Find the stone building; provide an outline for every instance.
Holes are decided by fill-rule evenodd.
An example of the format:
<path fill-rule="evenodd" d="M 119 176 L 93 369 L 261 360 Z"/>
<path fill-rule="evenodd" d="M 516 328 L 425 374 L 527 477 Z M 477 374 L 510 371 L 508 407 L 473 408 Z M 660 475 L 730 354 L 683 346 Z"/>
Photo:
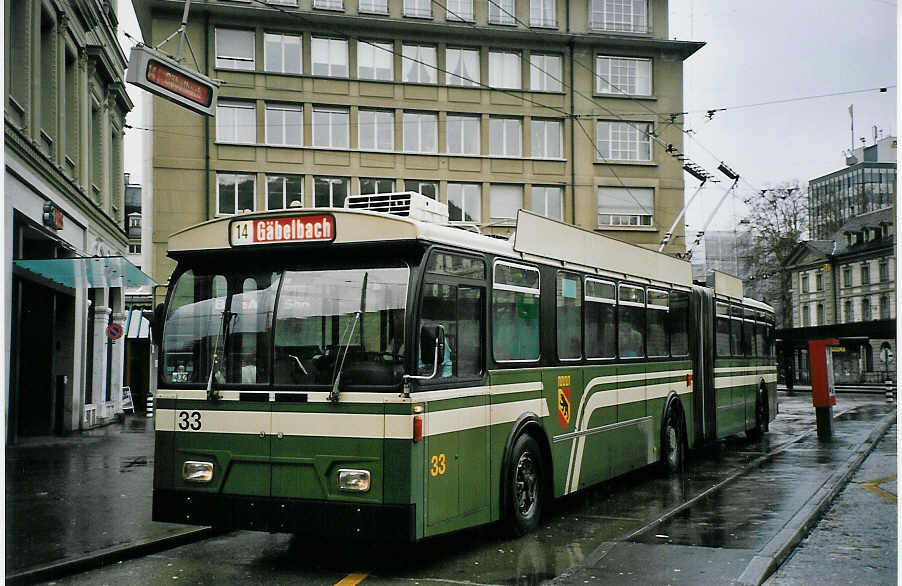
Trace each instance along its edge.
<path fill-rule="evenodd" d="M 348 194 L 414 190 L 449 204 L 452 221 L 472 223 L 489 233 L 508 231 L 519 207 L 649 247 L 657 245 L 683 205 L 682 163 L 669 152 L 682 150 L 681 120 L 659 114 L 682 111 L 683 62 L 704 44 L 668 38 L 668 0 L 487 0 L 456 0 L 446 4 L 424 0 L 211 0 L 190 6 L 185 64 L 223 82 L 215 117 L 205 118 L 155 97 L 147 126 L 153 129 L 153 169 L 145 173 L 145 188 L 152 184 L 154 209 L 145 209 L 143 218 L 152 235 L 150 270 L 156 280 L 165 283 L 174 265 L 165 257 L 168 235 L 188 225 L 247 210 L 281 209 L 296 201 L 306 207 L 341 206 Z M 179 27 L 183 0 L 133 0 L 145 43 L 157 46 Z M 683 229 L 679 226 L 666 251 L 684 251 Z M 175 40 L 161 49 L 174 53 Z"/>
<path fill-rule="evenodd" d="M 127 244 L 123 213 L 123 127 L 126 113 L 133 107 L 122 82 L 126 59 L 116 40 L 116 1 L 4 0 L 5 131 L 3 245 L 9 287 L 5 293 L 4 359 L 9 364 L 5 410 L 8 443 L 25 436 L 53 434 L 88 428 L 110 420 L 121 412 L 122 345 L 106 336 L 109 324 L 123 320 L 123 286 L 147 279 L 124 260 Z"/>
<path fill-rule="evenodd" d="M 841 343 L 839 349 L 833 352 L 835 378 L 838 383 L 882 382 L 886 376 L 894 377 L 896 344 L 895 335 L 896 296 L 894 206 L 856 216 L 847 222 L 828 240 L 815 240 L 799 243 L 784 269 L 789 271 L 792 285 L 792 328 L 783 331 L 784 343 L 788 340 L 793 348 L 792 361 L 799 380 L 807 380 L 807 353 L 805 346 L 808 339 L 837 338 Z"/>

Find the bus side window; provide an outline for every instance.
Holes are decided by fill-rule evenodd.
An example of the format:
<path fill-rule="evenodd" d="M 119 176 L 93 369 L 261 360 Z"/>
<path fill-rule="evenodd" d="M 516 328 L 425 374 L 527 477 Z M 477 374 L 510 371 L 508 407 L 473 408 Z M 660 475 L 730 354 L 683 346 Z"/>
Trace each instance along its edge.
<path fill-rule="evenodd" d="M 716 341 L 715 345 L 717 356 L 725 357 L 729 357 L 731 353 L 730 348 L 730 333 L 731 327 L 729 313 L 729 306 L 724 303 L 716 303 L 716 331 L 715 335 Z"/>
<path fill-rule="evenodd" d="M 654 357 L 663 357 L 669 355 L 668 331 L 669 297 L 668 292 L 649 288 L 647 292 L 647 355 Z"/>
<path fill-rule="evenodd" d="M 586 357 L 591 358 L 614 358 L 616 354 L 616 289 L 614 283 L 587 278 L 585 285 L 585 339 Z"/>
<path fill-rule="evenodd" d="M 558 271 L 557 276 L 556 307 L 556 327 L 557 349 L 558 358 L 565 360 L 581 359 L 582 346 L 581 334 L 582 306 L 582 283 L 579 275 Z"/>
<path fill-rule="evenodd" d="M 671 354 L 674 356 L 684 356 L 689 354 L 688 318 L 689 314 L 689 293 L 684 291 L 677 291 L 675 290 L 670 292 L 670 297 L 669 328 L 671 336 Z"/>
<path fill-rule="evenodd" d="M 623 358 L 644 357 L 645 331 L 645 292 L 642 288 L 626 285 L 619 285 L 618 320 L 619 325 L 618 338 L 619 356 Z"/>
<path fill-rule="evenodd" d="M 539 359 L 539 341 L 540 321 L 539 316 L 540 276 L 537 268 L 497 261 L 494 268 L 492 298 L 493 355 L 496 361 L 534 361 Z"/>
<path fill-rule="evenodd" d="M 731 306 L 731 315 L 730 342 L 731 354 L 734 356 L 742 356 L 742 351 L 741 341 L 742 337 L 742 309 L 735 306 Z"/>

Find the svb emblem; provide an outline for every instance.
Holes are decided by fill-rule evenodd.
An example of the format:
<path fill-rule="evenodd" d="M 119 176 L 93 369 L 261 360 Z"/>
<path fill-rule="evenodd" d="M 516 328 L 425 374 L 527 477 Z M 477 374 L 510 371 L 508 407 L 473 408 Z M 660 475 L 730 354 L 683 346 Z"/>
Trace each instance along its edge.
<path fill-rule="evenodd" d="M 564 428 L 568 427 L 571 418 L 570 397 L 570 387 L 559 387 L 557 392 L 558 396 L 557 407 L 558 405 L 558 416 L 560 425 Z"/>

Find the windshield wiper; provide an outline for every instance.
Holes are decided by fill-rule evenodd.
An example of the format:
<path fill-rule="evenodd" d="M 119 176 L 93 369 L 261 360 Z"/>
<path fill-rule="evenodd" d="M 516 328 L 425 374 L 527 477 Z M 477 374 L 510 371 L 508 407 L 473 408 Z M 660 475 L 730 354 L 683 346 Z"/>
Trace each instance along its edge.
<path fill-rule="evenodd" d="M 237 314 L 226 309 L 222 313 L 222 323 L 218 333 L 216 342 L 214 345 L 210 371 L 207 386 L 207 400 L 215 401 L 221 398 L 218 391 L 214 389 L 214 380 L 216 372 L 221 372 L 224 362 L 224 354 L 229 333 L 229 329 L 232 319 L 237 318 Z"/>
<path fill-rule="evenodd" d="M 340 391 L 340 380 L 342 371 L 349 348 L 351 340 L 365 310 L 367 281 L 368 281 L 368 271 L 364 273 L 362 285 L 360 308 L 355 314 L 354 322 L 351 324 L 341 359 L 337 366 L 337 371 L 333 377 L 332 388 L 329 395 L 330 401 L 334 404 L 339 401 Z M 338 343 L 341 344 L 341 339 Z"/>

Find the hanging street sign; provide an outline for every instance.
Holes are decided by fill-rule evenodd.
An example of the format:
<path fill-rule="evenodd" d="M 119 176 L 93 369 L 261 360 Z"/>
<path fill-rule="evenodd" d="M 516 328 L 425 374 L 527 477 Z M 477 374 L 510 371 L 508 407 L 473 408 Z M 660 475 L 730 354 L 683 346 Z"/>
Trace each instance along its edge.
<path fill-rule="evenodd" d="M 132 48 L 128 66 L 126 80 L 130 83 L 191 110 L 209 116 L 214 116 L 219 83 L 214 80 L 188 68 L 154 48 L 138 43 Z"/>

